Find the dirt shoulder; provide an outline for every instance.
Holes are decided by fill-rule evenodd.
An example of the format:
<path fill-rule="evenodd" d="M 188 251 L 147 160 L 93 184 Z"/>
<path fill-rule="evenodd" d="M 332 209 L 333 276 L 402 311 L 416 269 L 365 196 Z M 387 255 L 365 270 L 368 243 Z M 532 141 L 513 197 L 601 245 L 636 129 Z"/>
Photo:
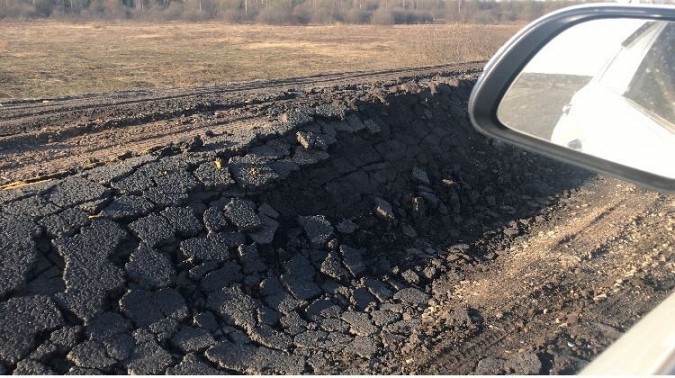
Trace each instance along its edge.
<path fill-rule="evenodd" d="M 413 368 L 433 373 L 465 373 L 498 374 L 512 372 L 566 374 L 575 373 L 672 292 L 675 282 L 675 259 L 673 231 L 675 223 L 675 202 L 672 197 L 648 191 L 618 180 L 604 177 L 589 182 L 568 198 L 548 209 L 545 216 L 530 223 L 525 234 L 496 245 L 489 241 L 480 247 L 502 251 L 497 260 L 453 286 L 445 303 L 461 303 L 480 312 L 482 333 L 464 343 L 436 346 L 432 355 Z"/>
<path fill-rule="evenodd" d="M 371 95 L 384 98 L 384 93 L 374 88 L 395 86 L 408 80 L 479 72 L 483 63 L 468 63 L 417 69 L 403 69 L 343 74 L 329 74 L 293 79 L 268 80 L 198 88 L 157 91 L 133 91 L 77 97 L 6 102 L 0 109 L 0 186 L 17 186 L 16 181 L 36 181 L 75 173 L 81 170 L 183 144 L 190 144 L 195 137 L 207 144 L 214 144 L 226 139 L 249 139 L 256 136 L 255 130 L 268 128 L 283 122 L 288 110 L 323 103 L 345 104 L 350 99 L 342 97 L 340 93 L 371 90 Z"/>

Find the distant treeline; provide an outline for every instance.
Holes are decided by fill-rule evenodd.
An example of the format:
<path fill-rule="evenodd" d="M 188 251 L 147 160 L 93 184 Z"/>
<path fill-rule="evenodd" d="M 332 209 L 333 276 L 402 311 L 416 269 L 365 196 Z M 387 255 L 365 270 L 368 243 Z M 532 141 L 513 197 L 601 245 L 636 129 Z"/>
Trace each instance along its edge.
<path fill-rule="evenodd" d="M 295 25 L 343 23 L 352 24 L 404 24 L 435 23 L 473 23 L 492 24 L 530 21 L 552 10 L 579 3 L 579 1 L 540 1 L 532 0 L 510 1 L 480 0 L 0 0 L 0 19 L 131 19 L 151 21 L 172 20 L 202 21 L 209 20 L 219 20 L 231 23 L 250 23 Z"/>

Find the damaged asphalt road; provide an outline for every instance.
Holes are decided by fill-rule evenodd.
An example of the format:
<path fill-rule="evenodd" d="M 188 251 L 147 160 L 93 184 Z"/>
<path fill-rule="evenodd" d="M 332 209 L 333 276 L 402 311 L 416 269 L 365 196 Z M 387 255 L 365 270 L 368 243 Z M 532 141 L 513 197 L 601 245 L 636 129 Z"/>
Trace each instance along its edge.
<path fill-rule="evenodd" d="M 405 373 L 571 373 L 580 369 L 673 289 L 675 198 L 590 173 L 484 139 L 471 128 L 464 109 L 479 70 L 412 70 L 322 82 L 259 86 L 247 91 L 183 91 L 180 98 L 154 93 L 119 93 L 105 110 L 106 100 L 71 111 L 77 104 L 100 101 L 91 97 L 64 99 L 59 114 L 59 99 L 42 104 L 20 102 L 4 104 L 2 120 L 15 129 L 0 139 L 5 152 L 0 214 L 0 373 L 31 374 Z M 108 135 L 99 142 L 110 160 L 88 161 L 85 155 L 60 160 L 56 142 L 86 145 L 86 123 L 92 132 Z M 156 142 L 145 150 L 128 150 L 105 141 L 128 138 L 137 132 Z M 55 163 L 37 170 L 25 163 L 51 149 Z M 26 136 L 50 122 L 55 125 L 40 143 Z M 9 146 L 22 139 L 34 155 Z M 117 117 L 115 126 L 104 122 L 103 116 Z M 181 124 L 186 131 L 171 134 Z"/>

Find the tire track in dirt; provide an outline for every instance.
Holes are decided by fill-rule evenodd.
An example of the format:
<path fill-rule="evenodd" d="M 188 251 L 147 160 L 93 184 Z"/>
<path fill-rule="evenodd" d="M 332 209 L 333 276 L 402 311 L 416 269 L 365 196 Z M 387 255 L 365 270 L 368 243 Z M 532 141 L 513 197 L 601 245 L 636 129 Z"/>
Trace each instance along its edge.
<path fill-rule="evenodd" d="M 479 72 L 485 62 L 469 62 L 445 65 L 416 68 L 355 72 L 272 80 L 260 80 L 251 82 L 233 83 L 209 87 L 199 87 L 188 89 L 149 90 L 118 92 L 116 96 L 104 95 L 89 95 L 72 97 L 31 100 L 28 105 L 24 105 L 20 102 L 9 100 L 3 103 L 3 111 L 0 115 L 0 120 L 8 120 L 24 117 L 33 117 L 48 114 L 52 112 L 59 113 L 65 110 L 70 112 L 93 109 L 97 109 L 104 105 L 109 106 L 135 105 L 149 101 L 157 102 L 166 101 L 171 101 L 201 96 L 226 94 L 247 91 L 311 87 L 316 89 L 325 86 L 332 86 L 357 83 L 362 85 L 374 82 L 391 79 L 405 81 L 412 77 L 423 78 L 432 75 L 446 75 L 450 73 L 474 73 Z M 176 92 L 175 94 L 161 95 L 167 93 Z M 135 99 L 128 99 L 135 96 L 141 98 Z"/>
<path fill-rule="evenodd" d="M 618 336 L 641 315 L 657 304 L 666 293 L 657 294 L 657 298 L 643 298 L 629 292 L 634 289 L 625 284 L 641 269 L 656 256 L 672 263 L 675 258 L 672 247 L 657 252 L 644 250 L 627 236 L 635 230 L 636 222 L 667 207 L 672 198 L 611 179 L 605 179 L 610 182 L 592 197 L 596 203 L 583 199 L 572 203 L 550 220 L 554 224 L 537 231 L 536 225 L 532 230 L 532 234 L 516 239 L 511 246 L 508 258 L 500 259 L 486 271 L 459 284 L 451 295 L 457 301 L 463 301 L 467 307 L 478 309 L 484 318 L 483 332 L 465 343 L 449 343 L 437 345 L 432 354 L 415 366 L 422 371 L 430 373 L 454 373 L 465 374 L 476 371 L 476 364 L 486 358 L 481 374 L 509 373 L 508 369 L 493 360 L 495 355 L 508 362 L 510 355 L 536 350 L 542 361 L 552 360 L 552 345 L 559 360 L 556 366 L 537 365 L 534 373 L 545 372 L 560 373 L 576 371 Z M 640 230 L 641 234 L 652 236 L 652 240 L 644 241 L 646 245 L 658 244 L 663 236 L 651 225 Z M 587 350 L 573 350 L 567 339 L 570 333 L 585 339 Z M 625 296 L 622 305 L 630 304 L 637 312 L 617 314 L 615 297 Z M 663 226 L 672 225 L 673 219 L 664 217 Z"/>

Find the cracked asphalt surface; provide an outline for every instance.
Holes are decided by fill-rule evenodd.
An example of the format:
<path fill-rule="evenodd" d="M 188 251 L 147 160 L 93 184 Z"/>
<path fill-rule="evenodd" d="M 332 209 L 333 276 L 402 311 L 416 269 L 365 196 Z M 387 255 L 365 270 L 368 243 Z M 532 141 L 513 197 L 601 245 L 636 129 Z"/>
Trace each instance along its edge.
<path fill-rule="evenodd" d="M 481 137 L 470 127 L 465 108 L 481 64 L 320 77 L 159 92 L 132 92 L 42 101 L 5 101 L 0 111 L 2 160 L 0 212 L 0 373 L 26 374 L 419 373 L 569 373 L 577 371 L 675 288 L 675 198 L 561 164 Z"/>

